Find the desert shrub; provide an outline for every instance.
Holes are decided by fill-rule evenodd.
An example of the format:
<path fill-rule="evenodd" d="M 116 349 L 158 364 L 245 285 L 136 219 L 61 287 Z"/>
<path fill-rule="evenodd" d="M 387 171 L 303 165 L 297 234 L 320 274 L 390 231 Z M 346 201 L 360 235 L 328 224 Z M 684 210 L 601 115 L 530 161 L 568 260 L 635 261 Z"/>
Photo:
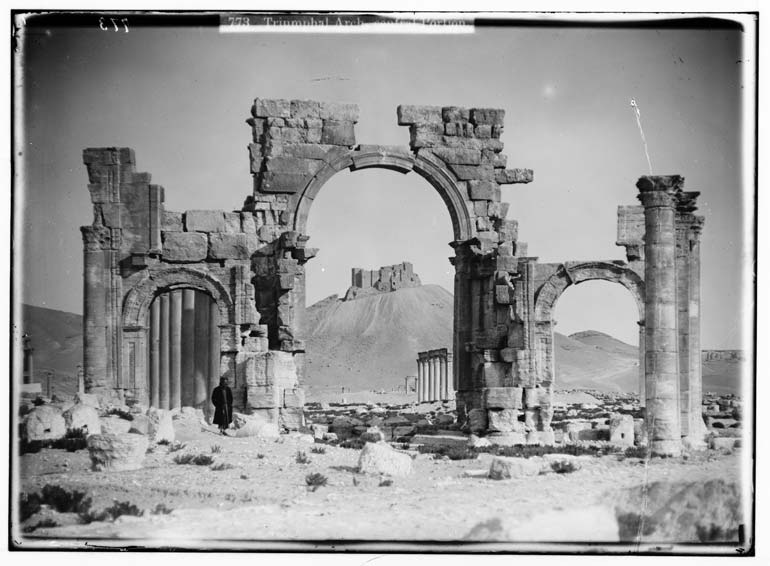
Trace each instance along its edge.
<path fill-rule="evenodd" d="M 225 462 L 220 462 L 212 465 L 210 469 L 213 471 L 221 471 L 231 469 L 235 466 Z"/>
<path fill-rule="evenodd" d="M 388 487 L 393 485 L 393 480 L 388 478 L 385 478 L 381 479 L 378 485 L 380 487 Z"/>
<path fill-rule="evenodd" d="M 213 463 L 214 459 L 211 455 L 204 454 L 185 453 L 175 456 L 173 461 L 177 464 L 182 465 L 192 465 L 207 466 Z"/>
<path fill-rule="evenodd" d="M 118 517 L 125 515 L 134 516 L 143 516 L 143 511 L 133 504 L 127 501 L 119 502 L 115 499 L 114 504 L 100 512 L 89 511 L 80 515 L 81 518 L 85 523 L 98 522 L 109 520 L 115 521 Z"/>
<path fill-rule="evenodd" d="M 174 441 L 169 444 L 168 452 L 171 453 L 179 451 L 185 448 L 186 444 L 178 441 Z"/>
<path fill-rule="evenodd" d="M 158 445 L 170 445 L 171 443 L 170 439 L 164 438 L 157 442 Z"/>
<path fill-rule="evenodd" d="M 257 453 L 256 455 L 257 459 L 264 459 L 265 455 L 262 453 Z"/>
<path fill-rule="evenodd" d="M 317 454 L 325 454 L 327 449 L 323 446 L 314 446 L 311 448 L 311 452 Z"/>
<path fill-rule="evenodd" d="M 366 442 L 358 437 L 347 439 L 339 442 L 338 446 L 342 448 L 355 449 L 362 449 L 366 443 Z"/>
<path fill-rule="evenodd" d="M 59 526 L 57 522 L 50 518 L 44 518 L 34 525 L 27 526 L 23 530 L 24 533 L 29 533 L 34 531 L 39 528 L 47 528 Z"/>
<path fill-rule="evenodd" d="M 563 474 L 567 473 L 571 473 L 580 469 L 580 465 L 575 462 L 568 460 L 556 460 L 551 462 L 551 469 L 556 473 Z"/>
<path fill-rule="evenodd" d="M 322 474 L 318 473 L 311 473 L 306 476 L 305 479 L 307 486 L 310 487 L 311 491 L 314 491 L 320 487 L 324 486 L 328 483 L 328 478 Z"/>
<path fill-rule="evenodd" d="M 38 396 L 33 400 L 33 404 L 36 406 L 40 406 L 46 404 L 46 402 L 43 398 Z"/>
<path fill-rule="evenodd" d="M 51 448 L 56 448 L 63 449 L 69 452 L 73 452 L 87 448 L 87 432 L 85 428 L 77 428 L 68 430 L 63 438 L 52 441 L 50 445 Z"/>
<path fill-rule="evenodd" d="M 29 494 L 25 493 L 21 493 L 20 497 L 19 506 L 20 519 L 22 523 L 41 509 L 41 505 L 40 496 L 36 493 Z"/>
<path fill-rule="evenodd" d="M 155 507 L 151 512 L 151 514 L 155 515 L 168 514 L 169 514 L 174 510 L 167 507 L 162 503 L 158 503 Z"/>
<path fill-rule="evenodd" d="M 648 448 L 644 446 L 632 446 L 634 447 L 629 447 L 624 451 L 623 456 L 626 458 L 638 458 L 643 459 L 648 456 Z"/>
<path fill-rule="evenodd" d="M 59 486 L 48 484 L 42 488 L 40 496 L 41 503 L 49 506 L 61 513 L 81 513 L 86 512 L 90 509 L 92 501 L 91 498 L 86 497 L 86 493 L 75 490 L 69 491 Z"/>
<path fill-rule="evenodd" d="M 29 441 L 23 438 L 19 445 L 20 455 L 38 453 L 44 448 L 48 446 L 48 441 L 44 441 L 38 440 Z"/>
<path fill-rule="evenodd" d="M 306 464 L 310 463 L 310 459 L 304 451 L 298 451 L 296 455 L 296 462 L 299 464 Z"/>
<path fill-rule="evenodd" d="M 212 454 L 214 454 L 221 453 L 222 449 L 221 445 L 212 445 L 210 449 Z"/>
<path fill-rule="evenodd" d="M 105 413 L 109 416 L 117 416 L 123 420 L 132 421 L 134 420 L 133 415 L 127 411 L 123 410 L 119 408 L 114 407 L 110 409 Z"/>

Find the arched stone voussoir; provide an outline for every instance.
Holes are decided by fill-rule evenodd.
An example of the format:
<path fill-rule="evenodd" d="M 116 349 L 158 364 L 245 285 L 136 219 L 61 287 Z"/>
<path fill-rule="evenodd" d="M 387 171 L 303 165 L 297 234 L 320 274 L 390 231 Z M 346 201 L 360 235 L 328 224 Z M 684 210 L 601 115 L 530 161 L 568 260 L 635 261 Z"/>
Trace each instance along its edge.
<path fill-rule="evenodd" d="M 163 267 L 147 269 L 146 276 L 129 290 L 124 296 L 123 307 L 123 328 L 144 328 L 147 324 L 147 315 L 151 303 L 155 296 L 161 292 L 179 289 L 194 289 L 208 293 L 214 300 L 219 310 L 220 320 L 230 324 L 234 324 L 234 307 L 232 299 L 224 284 L 206 272 L 188 267 L 179 266 Z"/>
<path fill-rule="evenodd" d="M 550 276 L 536 292 L 535 307 L 535 320 L 539 322 L 551 321 L 553 309 L 560 296 L 568 286 L 591 280 L 601 280 L 619 283 L 629 290 L 634 298 L 639 312 L 639 321 L 644 320 L 645 304 L 645 289 L 643 277 L 623 262 L 617 261 L 570 261 L 562 264 L 555 273 Z"/>
<path fill-rule="evenodd" d="M 438 192 L 448 209 L 453 225 L 455 240 L 469 240 L 477 235 L 473 221 L 472 204 L 467 199 L 466 191 L 458 183 L 457 179 L 440 159 L 433 155 L 414 154 L 405 146 L 380 146 L 362 145 L 346 153 L 337 155 L 322 167 L 290 203 L 291 209 L 291 225 L 295 231 L 306 234 L 306 225 L 311 206 L 322 186 L 338 172 L 346 168 L 352 171 L 370 168 L 380 168 L 398 171 L 405 174 L 414 171 L 427 180 Z"/>

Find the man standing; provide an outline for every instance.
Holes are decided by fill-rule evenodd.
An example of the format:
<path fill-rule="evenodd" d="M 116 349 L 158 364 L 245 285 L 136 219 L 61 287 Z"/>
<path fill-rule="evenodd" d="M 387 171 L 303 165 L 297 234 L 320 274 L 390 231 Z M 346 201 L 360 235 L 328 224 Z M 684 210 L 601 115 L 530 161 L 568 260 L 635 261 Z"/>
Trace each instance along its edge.
<path fill-rule="evenodd" d="M 228 381 L 226 377 L 220 378 L 220 385 L 213 390 L 211 400 L 215 408 L 213 423 L 218 425 L 222 435 L 226 434 L 225 432 L 232 421 L 232 407 L 233 399 L 232 392 L 228 385 Z"/>

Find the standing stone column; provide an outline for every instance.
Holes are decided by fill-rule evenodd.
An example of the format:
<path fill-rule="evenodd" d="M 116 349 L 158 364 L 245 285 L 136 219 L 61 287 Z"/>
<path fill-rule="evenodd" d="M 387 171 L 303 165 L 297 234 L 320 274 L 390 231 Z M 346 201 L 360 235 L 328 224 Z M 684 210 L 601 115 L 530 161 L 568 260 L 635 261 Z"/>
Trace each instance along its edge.
<path fill-rule="evenodd" d="M 452 352 L 447 352 L 446 359 L 447 382 L 451 380 L 451 384 L 449 388 L 449 395 L 448 397 L 450 400 L 455 398 L 455 391 L 457 391 L 457 377 L 454 371 L 454 362 Z"/>
<path fill-rule="evenodd" d="M 690 361 L 689 310 L 690 301 L 689 296 L 690 287 L 689 282 L 690 269 L 689 264 L 689 220 L 686 207 L 680 198 L 677 205 L 675 221 L 676 225 L 676 277 L 677 293 L 676 297 L 677 311 L 679 370 L 679 395 L 680 431 L 682 436 L 686 437 L 689 433 L 689 412 L 690 408 L 689 395 L 689 365 Z M 679 193 L 680 197 L 687 193 Z"/>
<path fill-rule="evenodd" d="M 700 276 L 700 236 L 705 218 L 697 215 L 691 225 L 690 240 L 690 255 L 689 262 L 690 272 L 689 279 L 690 287 L 689 294 L 690 306 L 689 311 L 690 361 L 689 366 L 690 374 L 689 383 L 690 419 L 689 428 L 691 446 L 702 447 L 705 443 L 704 437 L 706 432 L 702 414 L 702 365 L 700 335 Z"/>
<path fill-rule="evenodd" d="M 182 322 L 182 291 L 176 290 L 167 294 L 170 302 L 170 317 L 169 321 L 170 329 L 170 351 L 169 360 L 170 392 L 169 409 L 181 408 L 181 394 L 182 386 L 181 382 L 182 346 L 182 338 L 181 334 Z"/>
<path fill-rule="evenodd" d="M 219 380 L 221 349 L 221 338 L 219 324 L 219 309 L 217 304 L 214 300 L 210 300 L 209 327 L 209 356 L 208 387 L 206 395 L 207 400 L 208 414 L 213 415 L 214 408 L 210 401 L 211 393 L 215 387 L 219 385 Z"/>
<path fill-rule="evenodd" d="M 437 353 L 434 352 L 432 357 L 433 371 L 433 387 L 434 395 L 432 400 L 436 401 L 440 400 L 441 396 L 440 391 L 440 376 L 439 359 Z"/>
<path fill-rule="evenodd" d="M 422 396 L 423 376 L 423 367 L 421 361 L 418 356 L 417 363 L 417 400 L 420 404 L 423 400 Z"/>
<path fill-rule="evenodd" d="M 421 358 L 420 362 L 422 369 L 422 402 L 428 401 L 429 387 L 429 379 L 428 373 L 429 371 L 426 358 Z"/>
<path fill-rule="evenodd" d="M 108 384 L 107 380 L 111 342 L 108 336 L 108 318 L 109 304 L 108 300 L 109 270 L 109 261 L 108 256 L 111 240 L 110 230 L 102 226 L 83 226 L 81 230 L 84 246 L 83 336 L 84 348 L 83 365 L 87 392 L 94 393 L 103 391 Z"/>
<path fill-rule="evenodd" d="M 164 292 L 155 299 L 160 301 L 159 333 L 160 337 L 159 352 L 159 402 L 158 407 L 165 410 L 170 409 L 170 378 L 169 374 L 170 366 L 170 337 L 169 335 L 171 328 L 169 312 L 169 294 Z"/>
<path fill-rule="evenodd" d="M 160 309 L 160 300 L 157 296 L 151 305 L 150 316 L 150 377 L 149 381 L 150 391 L 150 407 L 160 407 Z"/>
<path fill-rule="evenodd" d="M 208 383 L 209 359 L 209 323 L 210 299 L 207 294 L 195 291 L 194 325 L 194 363 L 193 386 L 193 406 L 205 411 Z"/>
<path fill-rule="evenodd" d="M 680 176 L 644 176 L 639 179 L 636 186 L 640 191 L 639 198 L 644 207 L 645 221 L 645 327 L 646 423 L 651 450 L 654 454 L 675 456 L 681 454 L 681 438 L 678 408 L 679 391 L 676 286 L 676 263 L 675 200 L 683 182 Z"/>
<path fill-rule="evenodd" d="M 194 374 L 195 352 L 195 291 L 186 288 L 182 293 L 181 350 L 181 403 L 183 407 L 194 405 Z"/>
<path fill-rule="evenodd" d="M 446 356 L 446 352 L 444 351 L 438 360 L 439 366 L 439 399 L 443 401 L 447 399 L 447 375 Z"/>
<path fill-rule="evenodd" d="M 432 402 L 436 397 L 436 385 L 434 380 L 435 374 L 435 369 L 433 365 L 433 358 L 428 358 L 427 362 L 428 366 L 428 396 L 427 401 Z"/>

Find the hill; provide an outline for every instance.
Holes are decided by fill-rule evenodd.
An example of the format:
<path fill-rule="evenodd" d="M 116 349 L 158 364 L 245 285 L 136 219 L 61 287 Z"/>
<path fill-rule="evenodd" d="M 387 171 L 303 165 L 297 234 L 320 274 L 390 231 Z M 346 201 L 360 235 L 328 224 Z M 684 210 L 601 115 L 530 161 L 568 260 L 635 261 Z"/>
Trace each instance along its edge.
<path fill-rule="evenodd" d="M 307 311 L 307 384 L 310 389 L 341 388 L 356 390 L 383 389 L 389 390 L 398 385 L 403 385 L 405 376 L 416 376 L 416 356 L 418 351 L 445 347 L 452 348 L 453 298 L 449 292 L 437 285 L 424 285 L 345 301 L 332 296 L 309 307 Z"/>

